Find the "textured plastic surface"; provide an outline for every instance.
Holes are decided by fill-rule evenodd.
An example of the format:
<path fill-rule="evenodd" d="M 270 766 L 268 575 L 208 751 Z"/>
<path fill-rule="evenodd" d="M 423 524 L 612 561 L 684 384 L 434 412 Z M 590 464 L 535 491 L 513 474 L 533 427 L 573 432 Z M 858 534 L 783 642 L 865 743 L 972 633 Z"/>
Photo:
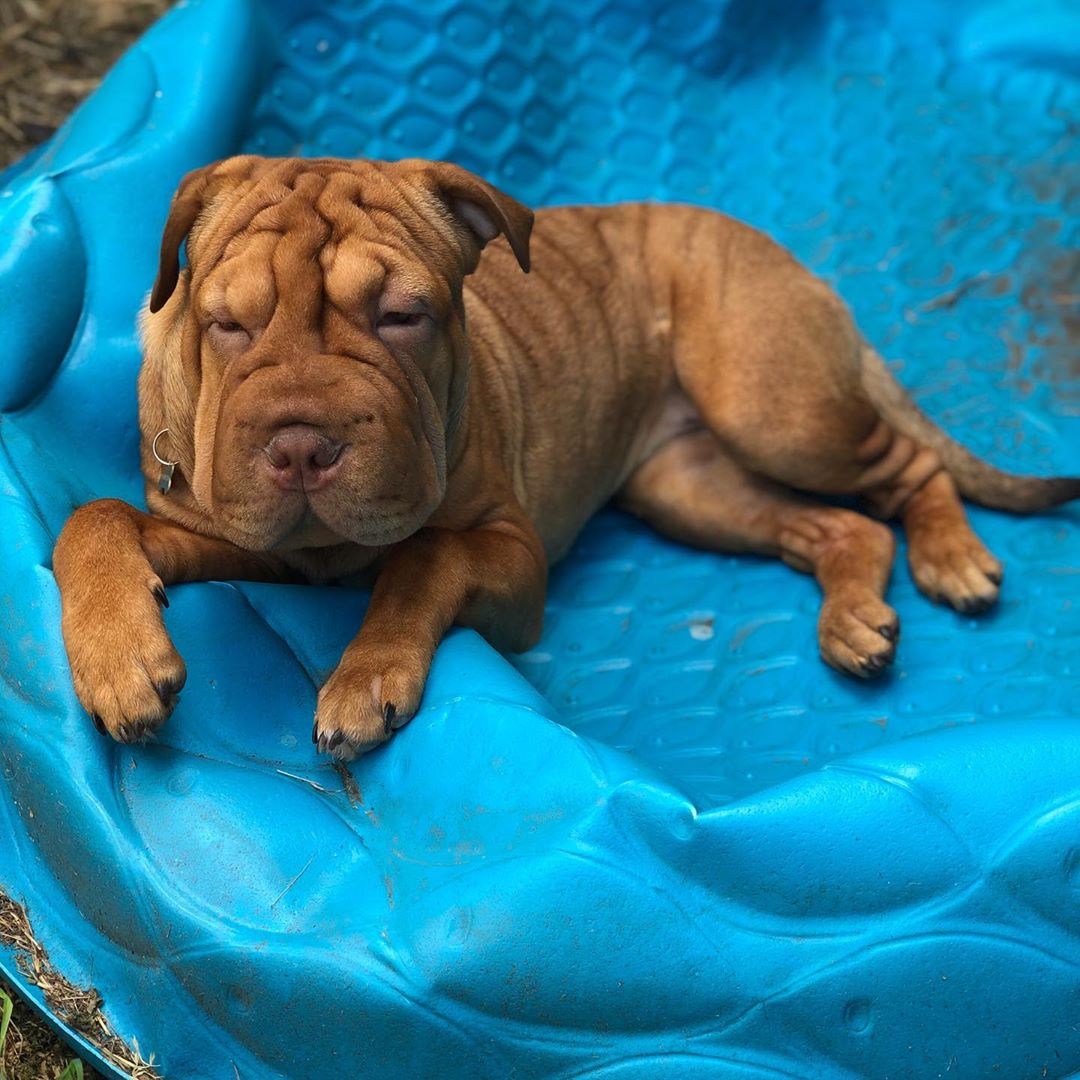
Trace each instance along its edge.
<path fill-rule="evenodd" d="M 205 0 L 182 5 L 147 35 L 41 155 L 0 177 L 2 624 L 0 885 L 26 902 L 41 937 L 66 975 L 98 985 L 113 1023 L 175 1077 L 604 1076 L 618 1079 L 1080 1076 L 1080 564 L 1076 510 L 1024 520 L 977 512 L 975 525 L 1010 568 L 1000 610 L 976 621 L 933 607 L 915 593 L 901 559 L 889 594 L 905 623 L 897 670 L 877 685 L 856 684 L 826 670 L 815 656 L 815 585 L 777 564 L 687 552 L 612 511 L 600 515 L 553 578 L 544 642 L 511 666 L 471 633 L 453 633 L 438 654 L 422 713 L 387 748 L 353 766 L 359 800 L 307 741 L 316 688 L 361 620 L 364 596 L 344 590 L 213 584 L 174 588 L 167 623 L 189 667 L 184 699 L 156 745 L 128 750 L 99 738 L 73 698 L 61 644 L 50 547 L 73 505 L 106 494 L 138 501 L 133 315 L 150 282 L 167 198 L 183 170 L 231 152 L 449 157 L 535 204 L 651 197 L 713 204 L 768 229 L 837 286 L 926 409 L 995 463 L 1038 472 L 1080 471 L 1080 378 L 1077 371 L 1080 55 L 1075 4 L 1055 2 L 545 0 L 512 4 Z"/>

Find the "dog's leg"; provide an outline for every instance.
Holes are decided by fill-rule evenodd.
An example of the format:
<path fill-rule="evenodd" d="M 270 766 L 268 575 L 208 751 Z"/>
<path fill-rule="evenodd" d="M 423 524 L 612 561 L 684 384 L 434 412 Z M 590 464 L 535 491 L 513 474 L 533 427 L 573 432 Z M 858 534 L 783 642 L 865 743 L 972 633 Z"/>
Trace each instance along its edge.
<path fill-rule="evenodd" d="M 462 532 L 433 528 L 424 530 L 393 548 L 380 568 L 364 623 L 320 693 L 312 738 L 320 748 L 347 760 L 388 740 L 393 730 L 404 725 L 417 710 L 433 655 L 446 630 L 455 623 L 476 629 L 497 648 L 517 652 L 533 646 L 541 630 L 546 582 L 546 562 L 543 549 L 530 523 L 517 514 L 510 520 Z"/>
<path fill-rule="evenodd" d="M 815 576 L 824 593 L 818 628 L 820 652 L 829 665 L 861 677 L 876 675 L 893 660 L 899 628 L 896 612 L 883 601 L 895 551 L 894 537 L 887 527 L 858 513 L 822 505 L 745 470 L 726 454 L 712 433 L 700 432 L 669 441 L 635 471 L 620 493 L 620 503 L 664 533 L 683 542 L 712 550 L 777 555 L 792 567 Z"/>
<path fill-rule="evenodd" d="M 675 344 L 677 380 L 726 451 L 745 468 L 796 489 L 820 494 L 859 495 L 876 516 L 902 519 L 909 539 L 909 561 L 916 583 L 925 593 L 962 611 L 982 610 L 996 600 L 1003 569 L 970 528 L 953 482 L 938 452 L 886 422 L 872 399 L 864 372 L 867 349 L 845 306 L 832 291 L 776 248 L 759 240 L 742 255 L 747 264 L 729 278 L 722 312 L 711 312 L 705 288 L 719 291 L 722 283 L 687 279 L 683 284 L 689 299 Z"/>
<path fill-rule="evenodd" d="M 118 500 L 97 500 L 78 509 L 67 522 L 54 549 L 53 567 L 62 602 L 62 630 L 77 696 L 100 730 L 123 742 L 135 742 L 154 732 L 171 713 L 186 677 L 184 665 L 167 633 L 160 609 L 168 603 L 163 586 L 176 582 L 213 579 L 278 580 L 288 575 L 272 558 L 251 554 L 229 543 L 190 532 L 179 525 L 146 514 Z"/>
<path fill-rule="evenodd" d="M 994 557 L 971 528 L 952 477 L 944 469 L 934 474 L 904 500 L 899 512 L 908 541 L 908 560 L 912 575 L 918 588 L 931 599 L 948 604 L 961 612 L 972 613 L 986 610 L 997 601 L 1004 571 L 1001 562 Z"/>

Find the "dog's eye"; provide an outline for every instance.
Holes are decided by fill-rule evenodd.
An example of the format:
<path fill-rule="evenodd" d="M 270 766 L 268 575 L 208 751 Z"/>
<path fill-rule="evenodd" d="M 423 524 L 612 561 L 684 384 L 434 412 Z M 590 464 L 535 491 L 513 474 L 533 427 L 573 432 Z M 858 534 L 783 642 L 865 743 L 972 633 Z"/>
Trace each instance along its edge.
<path fill-rule="evenodd" d="M 245 349 L 251 341 L 251 335 L 242 325 L 237 322 L 229 320 L 216 320 L 210 324 L 208 330 L 211 339 L 219 349 L 233 350 Z"/>
<path fill-rule="evenodd" d="M 397 312 L 389 311 L 381 314 L 377 321 L 377 329 L 383 329 L 393 327 L 414 327 L 420 325 L 427 316 L 422 313 Z"/>

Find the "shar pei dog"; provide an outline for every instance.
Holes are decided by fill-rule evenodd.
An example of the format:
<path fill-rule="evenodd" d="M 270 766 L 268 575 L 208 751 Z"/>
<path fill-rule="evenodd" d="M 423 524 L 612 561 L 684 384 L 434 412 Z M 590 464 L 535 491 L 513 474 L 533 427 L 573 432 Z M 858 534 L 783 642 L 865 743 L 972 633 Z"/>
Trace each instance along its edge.
<path fill-rule="evenodd" d="M 1080 496 L 1080 480 L 1010 476 L 974 457 L 921 413 L 858 331 L 840 298 L 767 236 L 722 214 L 688 206 L 645 204 L 530 210 L 462 167 L 433 161 L 304 160 L 239 156 L 196 170 L 180 184 L 164 228 L 158 274 L 140 323 L 144 353 L 138 394 L 148 514 L 116 500 L 98 500 L 76 510 L 57 541 L 53 566 L 62 597 L 62 628 L 77 695 L 101 732 L 128 743 L 150 736 L 173 710 L 186 672 L 162 622 L 168 584 L 205 579 L 332 581 L 370 566 L 375 575 L 367 617 L 318 696 L 312 739 L 321 750 L 346 759 L 383 743 L 417 711 L 434 651 L 452 624 L 474 627 L 500 650 L 527 650 L 540 635 L 548 566 L 564 554 L 591 515 L 611 499 L 679 541 L 711 550 L 776 556 L 821 583 L 818 641 L 824 661 L 857 677 L 873 677 L 893 661 L 899 638 L 898 615 L 883 599 L 895 551 L 890 519 L 904 527 L 913 579 L 927 596 L 969 613 L 997 600 L 1003 568 L 969 527 L 960 498 L 1016 512 L 1039 510 Z M 847 496 L 862 513 L 814 496 Z"/>

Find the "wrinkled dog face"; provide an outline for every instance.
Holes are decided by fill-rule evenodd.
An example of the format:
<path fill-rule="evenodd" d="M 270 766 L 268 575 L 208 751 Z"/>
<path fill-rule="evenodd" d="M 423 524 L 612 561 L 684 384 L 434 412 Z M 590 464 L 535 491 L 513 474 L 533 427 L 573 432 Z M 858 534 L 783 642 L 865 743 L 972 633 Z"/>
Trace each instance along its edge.
<path fill-rule="evenodd" d="M 182 368 L 161 371 L 162 418 L 191 496 L 227 538 L 251 550 L 278 550 L 351 541 L 371 547 L 397 542 L 417 530 L 439 505 L 467 385 L 468 363 L 461 289 L 485 242 L 504 232 L 525 269 L 531 213 L 471 174 L 449 164 L 416 161 L 391 163 L 242 157 L 202 169 L 186 177 L 174 201 L 162 245 L 161 266 L 143 326 L 148 366 Z M 188 231 L 189 270 L 179 271 L 177 250 Z"/>

